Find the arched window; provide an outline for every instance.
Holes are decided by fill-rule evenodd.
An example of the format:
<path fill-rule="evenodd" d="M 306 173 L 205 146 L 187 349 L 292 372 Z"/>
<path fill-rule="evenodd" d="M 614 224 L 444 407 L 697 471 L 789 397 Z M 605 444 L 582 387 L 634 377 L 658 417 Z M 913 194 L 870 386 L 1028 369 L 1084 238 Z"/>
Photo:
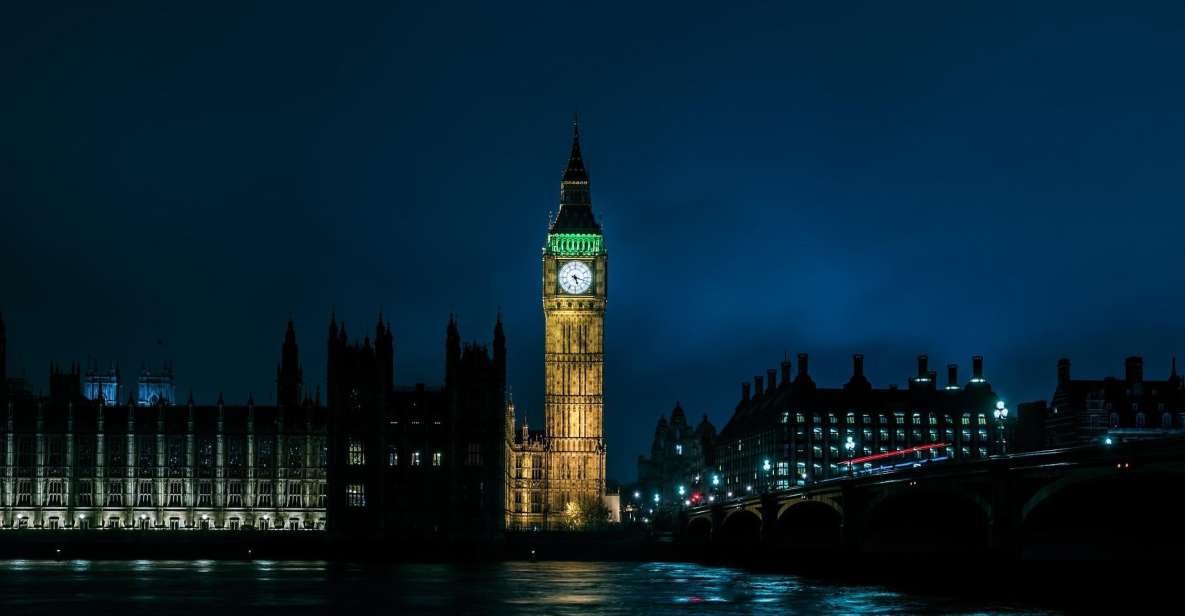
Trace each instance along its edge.
<path fill-rule="evenodd" d="M 1146 423 L 1146 418 L 1145 413 L 1141 412 L 1136 414 L 1136 427 L 1141 428 L 1145 427 Z"/>
<path fill-rule="evenodd" d="M 1112 412 L 1109 417 L 1110 423 L 1111 428 L 1119 428 L 1119 414 Z"/>
<path fill-rule="evenodd" d="M 1161 419 L 1161 427 L 1164 429 L 1172 429 L 1172 416 L 1168 413 L 1163 413 Z"/>

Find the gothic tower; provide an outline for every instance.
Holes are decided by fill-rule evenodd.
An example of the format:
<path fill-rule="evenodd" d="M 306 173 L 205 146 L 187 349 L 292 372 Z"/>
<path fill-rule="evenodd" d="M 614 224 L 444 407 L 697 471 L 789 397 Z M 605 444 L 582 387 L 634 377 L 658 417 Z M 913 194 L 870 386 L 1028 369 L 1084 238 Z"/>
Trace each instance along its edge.
<path fill-rule="evenodd" d="M 0 403 L 5 403 L 7 400 L 8 388 L 6 366 L 6 331 L 2 313 L 0 313 Z"/>
<path fill-rule="evenodd" d="M 588 175 L 582 160 L 578 125 L 574 122 L 570 156 L 561 184 L 560 208 L 550 227 L 542 261 L 542 302 L 545 315 L 545 431 L 548 441 L 548 510 L 552 516 L 560 516 L 573 508 L 600 501 L 605 489 L 605 448 L 603 437 L 603 328 L 607 286 L 607 255 L 600 226 L 595 219 L 591 206 Z"/>
<path fill-rule="evenodd" d="M 301 397 L 303 381 L 302 369 L 299 362 L 299 354 L 295 334 L 294 325 L 291 318 L 288 323 L 281 354 L 281 362 L 277 369 L 277 405 L 284 407 L 295 407 L 299 405 Z"/>

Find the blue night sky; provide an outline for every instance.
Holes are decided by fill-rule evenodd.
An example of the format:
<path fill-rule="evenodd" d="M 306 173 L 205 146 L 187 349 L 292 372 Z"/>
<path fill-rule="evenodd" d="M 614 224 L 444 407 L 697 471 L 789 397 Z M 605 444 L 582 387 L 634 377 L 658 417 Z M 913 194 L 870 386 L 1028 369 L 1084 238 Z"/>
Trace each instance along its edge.
<path fill-rule="evenodd" d="M 543 376 L 540 253 L 568 149 L 571 113 L 580 111 L 585 159 L 610 254 L 606 424 L 611 477 L 633 480 L 635 455 L 647 450 L 656 418 L 680 400 L 690 415 L 725 424 L 739 395 L 739 383 L 776 365 L 784 353 L 809 352 L 815 381 L 832 387 L 848 379 L 851 353 L 863 352 L 873 384 L 904 383 L 922 352 L 936 369 L 956 361 L 965 380 L 972 354 L 985 355 L 987 377 L 1010 402 L 1050 396 L 1058 356 L 1072 357 L 1075 375 L 1120 374 L 1124 355 L 1143 354 L 1149 378 L 1164 378 L 1173 352 L 1185 352 L 1182 226 L 1185 222 L 1185 4 L 963 2 L 689 4 L 383 2 L 371 6 L 284 2 L 200 11 L 158 2 L 112 10 L 8 7 L 0 24 L 0 209 L 0 307 L 8 324 L 10 372 L 45 387 L 48 361 L 120 360 L 126 381 L 143 362 L 175 361 L 181 397 L 271 400 L 285 320 L 295 318 L 308 383 L 324 384 L 324 329 L 334 308 L 353 336 L 372 330 L 380 306 L 393 323 L 398 383 L 441 382 L 447 314 L 458 313 L 463 338 L 488 340 L 499 307 L 507 323 L 511 380 L 520 411 L 540 426 Z"/>

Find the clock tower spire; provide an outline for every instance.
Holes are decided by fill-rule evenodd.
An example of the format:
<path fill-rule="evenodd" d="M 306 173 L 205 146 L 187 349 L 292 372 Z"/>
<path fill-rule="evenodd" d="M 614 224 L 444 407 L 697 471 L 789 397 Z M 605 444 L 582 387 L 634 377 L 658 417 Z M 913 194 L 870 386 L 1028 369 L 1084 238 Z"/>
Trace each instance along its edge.
<path fill-rule="evenodd" d="M 603 327 L 607 296 L 607 254 L 601 229 L 592 212 L 589 177 L 582 157 L 579 126 L 574 118 L 570 156 L 561 181 L 560 209 L 550 228 L 543 254 L 542 304 L 545 315 L 545 433 L 547 441 L 547 525 L 554 527 L 565 524 L 571 512 L 600 505 L 605 489 L 605 445 L 603 437 Z"/>

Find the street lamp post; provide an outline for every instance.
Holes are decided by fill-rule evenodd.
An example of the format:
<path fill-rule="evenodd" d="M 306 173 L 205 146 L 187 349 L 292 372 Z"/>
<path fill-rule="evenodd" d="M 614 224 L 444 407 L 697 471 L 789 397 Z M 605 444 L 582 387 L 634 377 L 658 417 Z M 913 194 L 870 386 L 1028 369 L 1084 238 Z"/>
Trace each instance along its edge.
<path fill-rule="evenodd" d="M 849 474 L 854 477 L 854 465 L 852 462 L 854 458 L 855 443 L 852 436 L 848 434 L 844 446 L 847 451 L 849 460 Z"/>
<path fill-rule="evenodd" d="M 1008 409 L 1003 401 L 997 401 L 993 414 L 997 422 L 999 437 L 999 444 L 1000 454 L 1003 455 L 1007 454 L 1005 431 L 1005 421 L 1008 415 Z"/>

